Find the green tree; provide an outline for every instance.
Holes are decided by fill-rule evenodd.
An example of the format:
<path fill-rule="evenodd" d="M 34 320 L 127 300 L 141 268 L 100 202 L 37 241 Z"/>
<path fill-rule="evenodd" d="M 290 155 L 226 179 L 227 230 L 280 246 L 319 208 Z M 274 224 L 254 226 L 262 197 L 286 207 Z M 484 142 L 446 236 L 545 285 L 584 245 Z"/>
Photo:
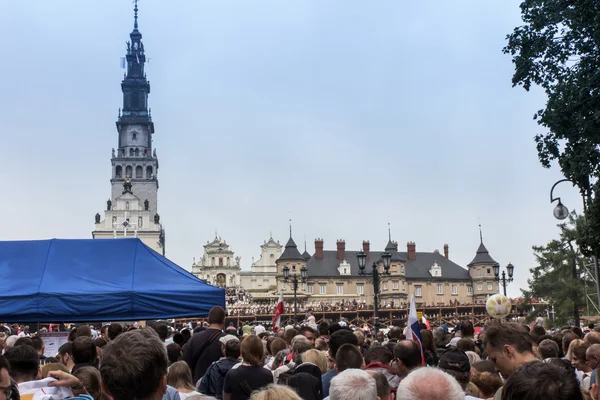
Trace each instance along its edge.
<path fill-rule="evenodd" d="M 600 2 L 596 0 L 524 0 L 520 7 L 524 24 L 515 28 L 507 37 L 508 43 L 503 52 L 511 55 L 515 70 L 512 80 L 513 87 L 519 85 L 529 92 L 532 85 L 537 85 L 544 89 L 548 99 L 545 107 L 534 113 L 534 119 L 548 131 L 535 136 L 539 159 L 544 167 L 549 168 L 553 161 L 557 161 L 564 175 L 578 187 L 587 204 L 585 211 L 587 225 L 581 229 L 577 242 L 582 252 L 587 255 L 600 255 L 600 175 Z"/>
<path fill-rule="evenodd" d="M 532 277 L 528 280 L 529 290 L 522 290 L 526 302 L 534 298 L 541 298 L 549 301 L 549 307 L 554 306 L 555 315 L 553 323 L 556 327 L 578 319 L 579 310 L 586 304 L 585 293 L 585 285 L 593 287 L 594 283 L 587 280 L 586 275 L 582 273 L 590 260 L 583 256 L 574 241 L 578 235 L 578 228 L 583 218 L 572 214 L 568 221 L 559 225 L 560 231 L 559 238 L 551 241 L 544 246 L 533 246 L 536 259 L 537 266 L 530 270 Z"/>

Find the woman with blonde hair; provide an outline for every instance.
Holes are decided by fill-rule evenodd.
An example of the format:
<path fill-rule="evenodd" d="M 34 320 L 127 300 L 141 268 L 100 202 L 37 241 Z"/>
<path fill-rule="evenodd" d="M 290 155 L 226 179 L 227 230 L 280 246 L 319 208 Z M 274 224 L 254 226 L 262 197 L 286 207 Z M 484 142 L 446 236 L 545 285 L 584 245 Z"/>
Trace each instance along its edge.
<path fill-rule="evenodd" d="M 192 376 L 190 368 L 185 361 L 179 361 L 172 364 L 168 370 L 167 379 L 167 384 L 177 389 L 181 400 L 184 400 L 201 393 L 196 391 L 192 381 Z"/>
<path fill-rule="evenodd" d="M 324 352 L 315 349 L 311 349 L 303 353 L 301 357 L 303 363 L 311 363 L 317 366 L 321 370 L 321 374 L 328 372 L 327 357 Z"/>
<path fill-rule="evenodd" d="M 583 345 L 585 342 L 583 340 L 579 339 L 575 339 L 570 342 L 567 353 L 565 358 L 572 362 L 573 359 L 573 349 L 578 346 Z"/>
<path fill-rule="evenodd" d="M 253 392 L 249 400 L 302 400 L 294 391 L 286 386 L 282 385 L 270 384 L 261 390 Z"/>
<path fill-rule="evenodd" d="M 241 342 L 241 348 L 242 364 L 237 368 L 229 370 L 225 377 L 223 387 L 223 400 L 246 400 L 250 398 L 252 392 L 273 383 L 273 375 L 268 369 L 264 368 L 265 351 L 262 340 L 255 335 L 249 335 Z"/>

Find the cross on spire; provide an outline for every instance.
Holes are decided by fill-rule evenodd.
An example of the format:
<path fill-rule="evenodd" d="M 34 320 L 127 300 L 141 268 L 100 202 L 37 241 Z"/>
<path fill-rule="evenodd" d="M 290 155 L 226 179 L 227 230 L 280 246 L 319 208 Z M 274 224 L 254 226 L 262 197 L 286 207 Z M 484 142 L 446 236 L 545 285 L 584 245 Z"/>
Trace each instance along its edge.
<path fill-rule="evenodd" d="M 138 26 L 138 0 L 134 0 L 134 29 L 137 30 Z"/>

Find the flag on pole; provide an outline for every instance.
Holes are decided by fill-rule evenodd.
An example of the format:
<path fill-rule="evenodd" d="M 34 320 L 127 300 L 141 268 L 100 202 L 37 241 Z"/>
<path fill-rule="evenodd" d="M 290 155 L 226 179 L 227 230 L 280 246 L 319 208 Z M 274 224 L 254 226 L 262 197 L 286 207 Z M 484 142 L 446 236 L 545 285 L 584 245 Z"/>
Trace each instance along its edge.
<path fill-rule="evenodd" d="M 279 298 L 278 302 L 276 306 L 275 312 L 273 320 L 272 330 L 275 331 L 276 329 L 280 324 L 281 320 L 281 316 L 284 312 L 283 291 L 282 291 Z"/>
<path fill-rule="evenodd" d="M 122 69 L 125 69 L 126 67 L 126 59 L 125 57 L 121 57 L 120 60 L 120 65 Z"/>
<path fill-rule="evenodd" d="M 424 315 L 422 317 L 422 323 L 426 325 L 427 330 L 430 330 L 431 329 L 429 321 L 426 319 Z"/>
<path fill-rule="evenodd" d="M 407 339 L 412 340 L 417 344 L 419 348 L 421 353 L 422 365 L 425 365 L 419 325 L 417 315 L 414 294 L 414 292 L 411 298 L 408 319 L 406 335 Z"/>

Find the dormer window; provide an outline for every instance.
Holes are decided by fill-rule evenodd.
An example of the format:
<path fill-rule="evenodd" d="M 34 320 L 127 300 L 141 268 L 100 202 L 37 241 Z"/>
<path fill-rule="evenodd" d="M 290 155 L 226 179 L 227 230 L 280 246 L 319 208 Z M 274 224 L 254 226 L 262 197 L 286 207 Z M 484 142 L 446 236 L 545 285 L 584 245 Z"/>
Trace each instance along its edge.
<path fill-rule="evenodd" d="M 344 260 L 337 268 L 340 275 L 348 276 L 351 275 L 351 271 L 350 264 L 346 261 Z"/>
<path fill-rule="evenodd" d="M 442 275 L 441 267 L 436 263 L 434 263 L 432 267 L 429 269 L 429 273 L 430 273 L 432 277 L 441 277 Z"/>

